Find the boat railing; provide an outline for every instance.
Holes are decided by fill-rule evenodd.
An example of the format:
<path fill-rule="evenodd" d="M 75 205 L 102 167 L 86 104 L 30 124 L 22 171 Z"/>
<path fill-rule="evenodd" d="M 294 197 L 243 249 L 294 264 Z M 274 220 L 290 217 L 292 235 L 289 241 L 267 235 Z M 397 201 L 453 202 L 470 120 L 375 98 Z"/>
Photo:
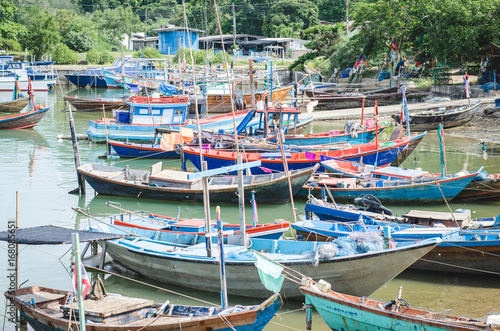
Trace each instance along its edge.
<path fill-rule="evenodd" d="M 157 98 L 150 97 L 136 96 L 132 96 L 128 101 L 128 102 L 136 104 L 147 104 L 151 103 L 158 104 L 168 104 L 187 103 L 189 99 L 189 97 L 179 96 L 164 96 Z"/>

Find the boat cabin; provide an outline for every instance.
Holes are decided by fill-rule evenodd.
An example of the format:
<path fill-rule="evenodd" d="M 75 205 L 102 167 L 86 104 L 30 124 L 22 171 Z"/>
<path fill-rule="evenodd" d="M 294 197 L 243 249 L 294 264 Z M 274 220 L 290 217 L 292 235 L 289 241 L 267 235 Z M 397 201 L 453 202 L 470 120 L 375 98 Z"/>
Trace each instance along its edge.
<path fill-rule="evenodd" d="M 419 178 L 431 176 L 429 172 L 416 169 L 405 169 L 397 167 L 389 166 L 387 167 L 379 168 L 371 171 L 371 176 L 373 179 L 392 180 L 402 180 L 400 179 L 413 180 Z"/>
<path fill-rule="evenodd" d="M 299 116 L 301 113 L 299 107 L 288 107 L 280 106 L 278 107 L 268 107 L 268 109 L 257 109 L 255 114 L 259 116 L 259 122 L 254 134 L 264 134 L 268 135 L 270 131 L 274 131 L 274 122 L 278 128 L 285 128 L 285 133 L 292 131 L 297 127 Z"/>
<path fill-rule="evenodd" d="M 115 111 L 115 118 L 117 122 L 130 124 L 149 125 L 173 125 L 185 123 L 190 104 L 187 96 L 172 96 L 150 97 L 133 96 L 125 103 L 129 106 L 129 110 L 119 111 Z"/>

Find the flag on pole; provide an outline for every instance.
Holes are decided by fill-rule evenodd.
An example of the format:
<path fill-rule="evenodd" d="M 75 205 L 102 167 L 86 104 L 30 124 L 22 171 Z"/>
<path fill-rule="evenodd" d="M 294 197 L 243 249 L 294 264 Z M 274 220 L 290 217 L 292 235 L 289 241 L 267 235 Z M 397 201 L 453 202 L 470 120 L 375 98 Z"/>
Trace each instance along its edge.
<path fill-rule="evenodd" d="M 254 252 L 255 264 L 258 269 L 261 281 L 266 288 L 271 291 L 275 293 L 279 293 L 282 287 L 284 279 L 283 275 L 281 274 L 284 268 L 276 263 L 273 262 L 263 257 L 259 253 Z"/>
<path fill-rule="evenodd" d="M 406 87 L 404 86 L 401 87 L 402 95 L 402 102 L 403 106 L 402 113 L 402 117 L 401 115 L 402 120 L 406 122 L 406 125 L 407 135 L 410 136 L 410 123 L 408 107 L 407 103 L 406 92 Z"/>
<path fill-rule="evenodd" d="M 83 264 L 80 263 L 81 274 L 81 278 L 82 294 L 83 299 L 85 299 L 87 295 L 91 288 L 90 280 L 89 279 Z M 73 278 L 73 282 L 74 292 L 78 294 L 77 273 L 77 268 L 75 263 L 74 267 Z"/>
<path fill-rule="evenodd" d="M 468 78 L 469 78 L 468 74 L 466 72 L 464 76 L 463 76 L 465 91 L 466 98 L 470 98 L 470 86 Z"/>
<path fill-rule="evenodd" d="M 185 55 L 184 53 L 183 55 L 183 59 L 181 64 L 181 68 L 184 69 L 185 69 L 186 62 Z"/>
<path fill-rule="evenodd" d="M 21 90 L 18 79 L 20 77 L 16 75 L 12 99 L 14 100 L 19 99 Z"/>
<path fill-rule="evenodd" d="M 252 190 L 252 195 L 251 202 L 252 206 L 253 222 L 253 227 L 256 227 L 256 225 L 258 222 L 257 204 L 256 200 L 255 199 L 255 195 L 253 191 Z"/>
<path fill-rule="evenodd" d="M 443 128 L 441 124 L 439 124 L 438 131 L 439 140 L 440 144 L 440 153 L 441 173 L 441 177 L 445 177 L 447 172 L 446 165 L 445 147 L 444 136 L 444 132 Z"/>
<path fill-rule="evenodd" d="M 360 54 L 354 66 L 354 67 L 358 67 L 361 62 L 363 58 L 363 54 Z"/>

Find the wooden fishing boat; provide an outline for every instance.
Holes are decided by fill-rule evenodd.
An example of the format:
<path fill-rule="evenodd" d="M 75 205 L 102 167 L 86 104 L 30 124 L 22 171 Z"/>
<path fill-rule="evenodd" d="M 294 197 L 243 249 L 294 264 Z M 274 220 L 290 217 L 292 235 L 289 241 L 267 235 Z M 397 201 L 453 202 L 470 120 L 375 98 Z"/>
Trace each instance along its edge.
<path fill-rule="evenodd" d="M 285 240 L 252 239 L 251 249 L 302 274 L 308 274 L 315 279 L 323 279 L 334 284 L 336 290 L 359 295 L 367 295 L 371 294 L 432 249 L 439 243 L 439 239 L 430 239 L 414 245 L 391 249 L 384 249 L 365 253 L 361 246 L 354 245 L 356 251 L 343 248 L 341 243 L 312 242 Z M 105 242 L 107 253 L 118 263 L 148 278 L 177 286 L 197 289 L 202 288 L 206 291 L 215 292 L 221 291 L 218 284 L 219 274 L 219 257 L 207 257 L 206 243 L 180 247 L 173 241 L 169 242 L 129 237 Z M 240 235 L 235 238 L 228 238 L 229 245 L 224 244 L 225 256 L 225 265 L 228 294 L 251 297 L 268 297 L 269 292 L 262 283 L 255 265 L 254 253 L 246 246 L 231 244 L 231 241 L 240 243 Z M 301 295 L 297 283 L 284 279 L 282 294 L 290 299 L 299 299 Z M 353 241 L 358 242 L 358 238 L 342 239 L 344 245 L 347 239 L 351 245 Z M 212 251 L 217 250 L 213 244 Z"/>
<path fill-rule="evenodd" d="M 480 176 L 478 176 L 457 195 L 453 200 L 483 200 L 487 201 L 490 200 L 497 201 L 500 196 L 500 174 L 487 174 L 484 179 Z"/>
<path fill-rule="evenodd" d="M 299 287 L 306 299 L 306 304 L 313 305 L 328 326 L 334 330 L 377 330 L 386 331 L 405 330 L 432 331 L 445 330 L 468 331 L 491 330 L 490 324 L 494 322 L 498 325 L 498 317 L 489 318 L 490 323 L 473 319 L 451 316 L 420 309 L 411 308 L 403 298 L 395 299 L 386 303 L 367 298 L 340 293 L 329 289 L 328 283 L 319 285 L 305 286 Z"/>
<path fill-rule="evenodd" d="M 331 92 L 315 93 L 309 92 L 311 101 L 317 100 L 319 102 L 315 109 L 322 110 L 340 109 L 351 108 L 357 108 L 362 107 L 364 98 L 364 107 L 373 107 L 376 101 L 379 106 L 389 105 L 401 103 L 402 97 L 402 92 L 396 87 L 392 87 L 363 93 L 341 92 Z M 429 95 L 429 89 L 411 89 L 406 92 L 407 100 L 421 101 L 422 100 Z"/>
<path fill-rule="evenodd" d="M 0 117 L 0 129 L 22 129 L 31 128 L 35 126 L 43 117 L 47 111 L 51 108 L 51 106 L 37 105 L 35 110 L 23 113 L 19 113 L 2 117 Z"/>
<path fill-rule="evenodd" d="M 412 210 L 398 217 L 393 215 L 392 211 L 381 204 L 379 200 L 372 196 L 364 196 L 355 197 L 354 202 L 363 206 L 359 207 L 349 204 L 341 204 L 328 202 L 321 198 L 321 200 L 311 196 L 305 207 L 306 217 L 307 220 L 314 220 L 313 214 L 317 216 L 320 220 L 325 220 L 339 222 L 356 222 L 361 219 L 366 224 L 397 226 L 400 224 L 406 224 L 414 226 L 445 227 L 455 227 L 475 229 L 484 228 L 496 227 L 500 226 L 500 216 L 477 218 L 471 219 L 470 210 L 457 210 L 452 214 L 448 212 L 439 212 L 424 210 Z"/>
<path fill-rule="evenodd" d="M 481 107 L 482 102 L 479 101 L 472 105 L 440 107 L 441 108 L 434 108 L 419 110 L 410 113 L 410 127 L 414 130 L 437 130 L 440 123 L 445 128 L 460 126 L 470 121 Z M 400 115 L 393 115 L 393 117 L 397 123 L 401 122 L 401 118 Z M 403 125 L 405 125 L 406 121 L 403 121 Z"/>
<path fill-rule="evenodd" d="M 143 142 L 152 142 L 155 138 L 155 130 L 159 128 L 165 128 L 178 130 L 182 127 L 197 130 L 197 125 L 187 118 L 189 107 L 188 96 L 177 96 L 145 97 L 133 96 L 126 102 L 128 109 L 114 112 L 114 119 L 109 119 L 93 120 L 89 121 L 89 128 L 86 132 L 90 140 L 98 142 L 104 142 L 108 139 L 124 141 Z M 232 114 L 221 114 L 200 119 L 199 123 L 200 129 L 218 131 L 223 130 L 234 131 L 234 120 Z M 254 116 L 254 112 L 244 110 L 235 113 L 235 119 L 237 127 L 241 122 L 245 123 L 241 131 Z"/>
<path fill-rule="evenodd" d="M 85 164 L 77 168 L 77 172 L 82 175 L 98 194 L 150 199 L 157 199 L 173 201 L 190 201 L 199 202 L 203 201 L 202 179 L 188 180 L 188 172 L 161 169 L 163 163 L 159 162 L 152 166 L 150 171 L 129 169 L 128 167 L 122 168 L 96 164 Z M 255 191 L 256 198 L 263 203 L 274 204 L 284 204 L 291 198 L 288 187 L 288 180 L 283 172 L 269 174 L 244 176 L 245 201 L 250 202 L 251 192 Z M 237 176 L 224 176 L 211 176 L 209 184 L 210 198 L 212 202 L 238 203 L 238 187 Z M 290 172 L 290 177 L 292 185 L 292 193 L 296 193 L 308 179 L 317 167 L 309 168 Z"/>
<path fill-rule="evenodd" d="M 323 160 L 332 158 L 350 160 L 362 160 L 366 163 L 375 165 L 379 167 L 389 165 L 397 156 L 410 143 L 410 137 L 405 137 L 395 141 L 387 141 L 376 143 L 359 144 L 349 148 L 332 150 L 322 150 L 314 152 L 304 152 L 300 153 L 296 152 L 287 153 L 287 161 L 289 169 L 300 169 L 313 166 L 319 163 Z M 260 174 L 272 171 L 284 171 L 283 161 L 280 153 L 241 153 L 246 162 L 261 160 L 262 167 L 252 169 L 253 173 Z M 233 151 L 217 150 L 202 150 L 203 158 L 207 163 L 209 169 L 235 165 L 237 161 L 237 153 Z M 200 157 L 200 153 L 199 149 L 192 147 L 183 147 L 184 154 L 197 168 L 201 170 Z M 324 171 L 324 168 L 320 167 L 317 171 Z"/>
<path fill-rule="evenodd" d="M 0 103 L 0 112 L 19 112 L 23 110 L 28 104 L 30 99 L 29 96 L 25 96 L 17 99 L 12 100 L 2 101 Z"/>
<path fill-rule="evenodd" d="M 101 229 L 99 225 L 91 228 L 95 231 L 110 232 L 126 235 L 132 233 L 139 236 L 147 238 L 161 241 L 166 237 L 165 241 L 175 241 L 179 244 L 185 244 L 183 245 L 205 242 L 206 224 L 204 219 L 182 219 L 150 213 L 143 211 L 137 211 L 133 212 L 124 212 L 120 214 L 109 216 L 109 223 L 114 227 Z M 249 238 L 272 239 L 280 239 L 283 233 L 289 230 L 291 223 L 284 221 L 277 221 L 273 223 L 269 223 L 246 225 L 245 230 Z M 240 225 L 236 224 L 222 223 L 223 231 L 233 231 L 234 234 L 240 234 Z M 210 221 L 210 232 L 217 232 L 215 221 Z M 124 231 L 119 230 L 121 227 Z M 113 205 L 109 202 L 108 205 Z"/>
<path fill-rule="evenodd" d="M 351 178 L 329 178 L 318 181 L 316 186 L 320 188 L 326 185 L 336 199 L 340 201 L 348 201 L 363 194 L 373 195 L 383 202 L 388 203 L 405 203 L 410 201 L 429 202 L 440 202 L 444 199 L 451 200 L 476 177 L 481 170 L 474 172 L 461 171 L 453 175 L 441 177 L 422 170 L 405 169 L 390 166 L 376 169 L 372 166 L 354 162 L 339 160 L 329 160 L 321 163 L 326 170 Z"/>
<path fill-rule="evenodd" d="M 72 97 L 64 96 L 64 100 L 69 102 L 77 111 L 98 111 L 102 112 L 104 107 L 104 111 L 111 111 L 115 109 L 126 109 L 128 108 L 125 102 L 129 97 L 122 98 L 118 99 L 114 98 L 100 98 L 96 100 L 92 99 L 84 99 L 76 97 Z"/>
<path fill-rule="evenodd" d="M 397 167 L 401 165 L 416 148 L 421 141 L 424 137 L 426 135 L 427 131 L 424 132 L 419 134 L 417 133 L 412 134 L 411 136 L 409 145 L 401 152 L 391 164 L 391 166 L 395 166 Z M 393 139 L 388 139 L 391 140 Z"/>
<path fill-rule="evenodd" d="M 108 140 L 107 144 L 112 147 L 116 154 L 121 157 L 140 158 L 179 158 L 180 156 L 175 149 L 171 150 L 166 150 L 161 148 L 160 144 L 142 144 L 130 142 L 125 142 L 112 140 Z"/>
<path fill-rule="evenodd" d="M 281 298 L 276 294 L 258 305 L 226 307 L 209 307 L 172 304 L 167 301 L 162 305 L 146 299 L 112 295 L 108 295 L 96 300 L 84 299 L 85 315 L 87 330 L 103 331 L 148 330 L 200 330 L 262 330 L 280 308 L 282 304 Z M 5 292 L 6 298 L 11 301 L 35 331 L 62 331 L 70 329 L 79 329 L 79 323 L 78 319 L 79 309 L 78 303 L 69 299 L 75 297 L 73 292 L 37 286 L 33 286 Z"/>
<path fill-rule="evenodd" d="M 224 113 L 231 112 L 231 97 L 229 93 L 211 93 L 207 94 L 208 113 Z M 291 90 L 293 85 L 277 88 L 273 88 L 272 93 L 272 99 L 270 95 L 270 91 L 259 91 L 255 92 L 255 101 L 261 101 L 259 100 L 265 101 L 263 96 L 266 92 L 269 96 L 269 102 L 271 99 L 273 103 L 278 103 L 284 100 L 284 99 Z M 244 104 L 239 106 L 237 109 L 240 110 L 245 109 L 247 105 L 251 105 L 251 93 L 243 93 L 242 96 L 243 96 Z"/>

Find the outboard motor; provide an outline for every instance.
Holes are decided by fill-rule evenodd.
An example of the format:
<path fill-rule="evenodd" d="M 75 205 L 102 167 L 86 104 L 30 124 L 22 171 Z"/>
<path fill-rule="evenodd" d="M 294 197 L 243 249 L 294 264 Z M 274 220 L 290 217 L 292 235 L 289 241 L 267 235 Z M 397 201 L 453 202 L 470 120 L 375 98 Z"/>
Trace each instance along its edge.
<path fill-rule="evenodd" d="M 246 109 L 246 105 L 242 91 L 234 91 L 234 100 L 235 110 L 242 110 Z"/>
<path fill-rule="evenodd" d="M 357 204 L 361 205 L 366 208 L 366 210 L 379 213 L 382 213 L 389 216 L 393 215 L 393 211 L 382 205 L 382 203 L 377 198 L 372 195 L 368 194 L 364 194 L 355 198 L 354 201 Z"/>

